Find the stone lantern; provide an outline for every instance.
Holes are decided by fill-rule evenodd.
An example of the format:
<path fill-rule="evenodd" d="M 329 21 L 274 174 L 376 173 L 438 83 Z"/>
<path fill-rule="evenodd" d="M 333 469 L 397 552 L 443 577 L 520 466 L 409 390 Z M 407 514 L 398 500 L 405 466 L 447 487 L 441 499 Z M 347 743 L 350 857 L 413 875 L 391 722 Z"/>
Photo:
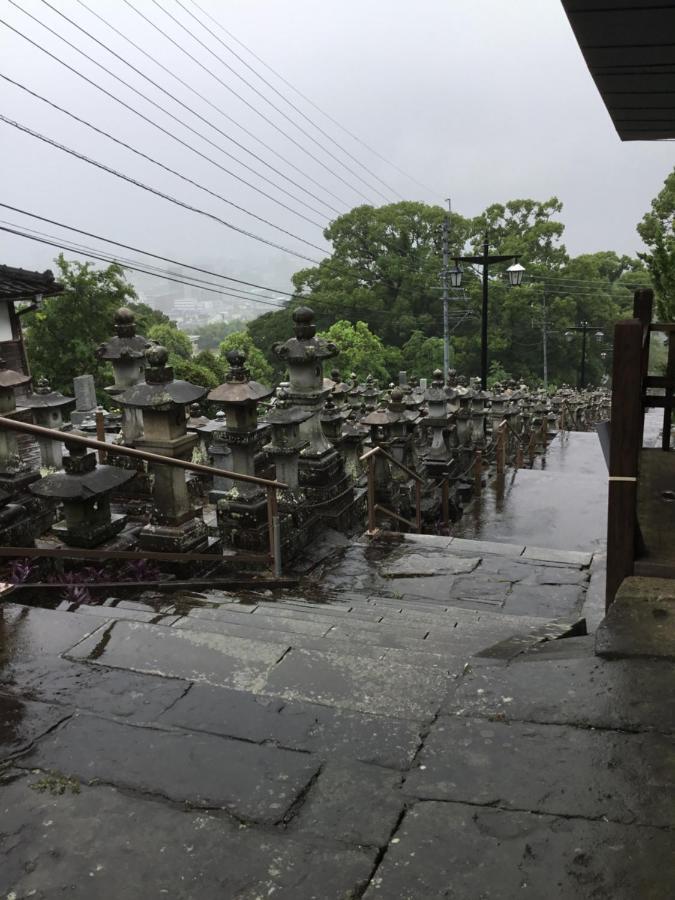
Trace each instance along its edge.
<path fill-rule="evenodd" d="M 299 483 L 304 488 L 309 504 L 320 505 L 319 517 L 329 518 L 334 524 L 347 524 L 354 499 L 352 484 L 345 472 L 342 458 L 325 436 L 321 421 L 321 413 L 327 394 L 323 381 L 323 362 L 337 355 L 338 350 L 335 344 L 317 337 L 313 311 L 305 306 L 293 311 L 294 336 L 284 343 L 276 343 L 273 348 L 276 355 L 287 364 L 290 375 L 289 400 L 296 407 L 312 414 L 300 426 L 300 434 L 308 443 L 301 453 L 299 467 Z"/>
<path fill-rule="evenodd" d="M 113 397 L 117 397 L 142 380 L 146 362 L 145 353 L 148 342 L 144 336 L 136 334 L 135 314 L 126 307 L 121 307 L 115 314 L 114 321 L 115 335 L 98 347 L 97 354 L 98 358 L 112 362 L 115 383 L 104 390 Z M 143 422 L 141 409 L 125 406 L 122 424 L 123 443 L 129 447 L 143 434 Z"/>
<path fill-rule="evenodd" d="M 51 390 L 49 383 L 45 378 L 41 378 L 34 393 L 24 399 L 24 405 L 32 411 L 33 422 L 37 425 L 55 430 L 61 430 L 63 426 L 63 412 L 75 403 L 74 398 L 65 396 L 59 392 Z M 60 469 L 62 462 L 62 442 L 48 438 L 38 437 L 42 466 L 46 468 Z"/>
<path fill-rule="evenodd" d="M 338 409 L 343 409 L 347 404 L 348 395 L 351 388 L 350 384 L 342 381 L 338 370 L 334 369 L 331 373 L 331 377 L 334 382 L 334 386 L 331 395 L 333 401 Z"/>
<path fill-rule="evenodd" d="M 52 530 L 69 546 L 89 548 L 96 547 L 113 537 L 122 530 L 126 522 L 126 515 L 111 514 L 110 495 L 114 490 L 135 477 L 135 472 L 108 465 L 97 465 L 96 453 L 79 444 L 68 441 L 67 435 L 64 435 L 66 448 L 69 452 L 62 460 L 64 470 L 47 476 L 29 486 L 30 492 L 43 499 L 60 501 L 63 505 L 64 519 L 54 525 Z"/>
<path fill-rule="evenodd" d="M 204 396 L 208 389 L 185 381 L 174 380 L 172 367 L 168 366 L 168 351 L 160 345 L 150 345 L 146 351 L 145 381 L 129 388 L 118 396 L 118 401 L 124 407 L 143 411 L 144 435 L 136 440 L 136 447 L 156 454 L 184 460 L 190 460 L 198 435 L 187 433 L 186 406 Z M 149 469 L 153 477 L 152 495 L 153 507 L 151 522 L 141 530 L 139 538 L 142 549 L 163 552 L 182 552 L 199 551 L 206 547 L 208 542 L 206 526 L 199 515 L 201 511 L 192 508 L 184 469 L 150 462 Z"/>
<path fill-rule="evenodd" d="M 227 424 L 224 410 L 218 410 L 214 418 L 198 430 L 206 445 L 209 459 L 214 467 L 228 471 L 232 471 L 232 451 L 227 442 Z M 223 498 L 233 485 L 232 479 L 223 475 L 214 475 L 212 489 L 209 493 L 209 502 L 214 503 Z"/>
<path fill-rule="evenodd" d="M 224 409 L 226 424 L 224 438 L 231 451 L 231 470 L 239 474 L 255 476 L 255 458 L 258 441 L 258 403 L 272 395 L 272 389 L 250 379 L 245 354 L 238 350 L 230 350 L 226 356 L 230 368 L 224 383 L 210 392 L 207 399 L 220 405 Z M 233 486 L 217 502 L 218 523 L 225 546 L 263 552 L 268 546 L 267 498 L 265 489 L 254 483 L 235 480 Z"/>
<path fill-rule="evenodd" d="M 267 420 L 272 430 L 272 440 L 263 448 L 275 465 L 275 479 L 286 484 L 289 491 L 297 493 L 299 488 L 298 469 L 299 454 L 307 445 L 307 441 L 300 435 L 300 427 L 312 414 L 290 404 L 288 390 L 280 389 L 277 392 L 277 402 L 274 408 L 267 416 Z"/>
<path fill-rule="evenodd" d="M 436 369 L 433 374 L 433 380 L 431 386 L 427 388 L 424 397 L 428 407 L 428 414 L 426 421 L 432 432 L 431 444 L 424 455 L 424 463 L 430 475 L 435 478 L 448 475 L 453 462 L 446 439 L 446 434 L 449 427 L 448 402 L 448 395 L 443 383 L 443 371 Z"/>
<path fill-rule="evenodd" d="M 39 477 L 39 473 L 32 470 L 24 455 L 20 452 L 17 436 L 17 432 L 2 428 L 0 432 L 0 488 L 10 496 L 22 490 L 32 481 Z M 16 394 L 16 388 L 26 385 L 32 380 L 29 375 L 7 368 L 5 359 L 0 357 L 0 415 L 6 418 L 15 418 L 17 413 Z"/>
<path fill-rule="evenodd" d="M 357 414 L 360 410 L 362 403 L 361 395 L 362 389 L 358 382 L 356 373 L 351 373 L 349 385 L 349 389 L 347 393 L 347 402 L 350 412 L 350 418 L 357 418 Z"/>
<path fill-rule="evenodd" d="M 366 404 L 366 409 L 370 412 L 377 408 L 381 393 L 379 389 L 376 381 L 370 373 L 366 379 L 365 387 L 361 394 L 361 400 Z"/>

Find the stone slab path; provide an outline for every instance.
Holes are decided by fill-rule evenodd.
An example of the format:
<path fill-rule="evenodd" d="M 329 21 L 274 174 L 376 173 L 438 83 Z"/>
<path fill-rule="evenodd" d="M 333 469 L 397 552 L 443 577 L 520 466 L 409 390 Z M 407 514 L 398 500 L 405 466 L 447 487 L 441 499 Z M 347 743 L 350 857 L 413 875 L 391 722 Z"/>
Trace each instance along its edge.
<path fill-rule="evenodd" d="M 410 536 L 391 541 L 359 542 L 337 548 L 292 591 L 242 596 L 216 591 L 185 597 L 165 591 L 93 608 L 47 610 L 6 602 L 0 606 L 0 897 L 99 898 L 287 898 L 291 900 L 461 898 L 671 898 L 674 867 L 675 703 L 671 700 L 673 663 L 666 659 L 605 659 L 594 656 L 594 636 L 584 636 L 580 611 L 590 605 L 594 568 L 591 554 L 511 544 Z"/>

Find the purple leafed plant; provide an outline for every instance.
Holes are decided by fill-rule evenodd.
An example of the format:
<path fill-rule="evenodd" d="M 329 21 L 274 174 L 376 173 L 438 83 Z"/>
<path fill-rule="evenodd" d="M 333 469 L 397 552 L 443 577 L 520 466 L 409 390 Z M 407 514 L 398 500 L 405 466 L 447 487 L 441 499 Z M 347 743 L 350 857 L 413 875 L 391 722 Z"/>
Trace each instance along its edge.
<path fill-rule="evenodd" d="M 120 580 L 139 581 L 157 581 L 161 579 L 161 573 L 158 567 L 152 562 L 145 559 L 129 561 L 122 569 L 120 575 Z"/>
<path fill-rule="evenodd" d="M 27 582 L 32 574 L 36 571 L 37 565 L 27 558 L 21 559 L 11 560 L 9 564 L 9 579 L 11 584 L 22 584 Z"/>

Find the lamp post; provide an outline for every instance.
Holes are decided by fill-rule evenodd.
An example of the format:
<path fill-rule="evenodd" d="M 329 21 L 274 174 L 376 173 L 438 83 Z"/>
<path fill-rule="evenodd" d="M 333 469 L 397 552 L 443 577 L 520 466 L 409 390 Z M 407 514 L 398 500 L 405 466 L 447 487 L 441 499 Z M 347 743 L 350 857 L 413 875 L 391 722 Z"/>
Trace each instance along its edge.
<path fill-rule="evenodd" d="M 593 331 L 596 342 L 601 343 L 605 336 L 601 326 L 591 324 L 583 320 L 579 325 L 569 327 L 565 333 L 565 338 L 569 343 L 572 339 L 576 331 L 582 333 L 582 347 L 580 373 L 578 388 L 583 389 L 586 379 L 586 362 L 587 352 L 586 348 L 587 334 Z"/>
<path fill-rule="evenodd" d="M 482 302 L 481 325 L 481 386 L 483 390 L 487 390 L 488 356 L 488 276 L 489 266 L 514 259 L 513 263 L 507 270 L 510 286 L 519 286 L 522 282 L 524 267 L 518 263 L 518 256 L 513 254 L 507 255 L 490 255 L 488 237 L 486 233 L 483 245 L 483 255 L 459 257 L 455 258 L 456 268 L 455 283 L 452 284 L 458 288 L 461 284 L 461 270 L 458 263 L 463 262 L 482 265 Z"/>

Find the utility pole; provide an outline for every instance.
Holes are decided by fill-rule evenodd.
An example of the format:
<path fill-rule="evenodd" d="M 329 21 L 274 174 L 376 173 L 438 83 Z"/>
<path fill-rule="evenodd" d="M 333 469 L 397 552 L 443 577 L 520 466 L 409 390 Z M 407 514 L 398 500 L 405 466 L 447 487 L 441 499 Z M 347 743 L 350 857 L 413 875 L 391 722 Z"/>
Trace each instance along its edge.
<path fill-rule="evenodd" d="M 548 393 L 548 371 L 547 348 L 547 317 L 546 292 L 544 288 L 542 303 L 542 328 L 543 350 L 543 381 L 544 391 Z"/>
<path fill-rule="evenodd" d="M 583 320 L 579 325 L 569 327 L 565 334 L 566 339 L 570 342 L 575 332 L 582 334 L 582 341 L 581 362 L 578 386 L 579 389 L 583 389 L 586 382 L 587 346 L 587 336 L 591 331 L 595 331 L 594 338 L 600 344 L 604 338 L 604 333 L 601 329 L 605 326 L 591 324 Z"/>
<path fill-rule="evenodd" d="M 450 362 L 449 308 L 448 281 L 449 249 L 449 215 L 451 211 L 451 199 L 447 197 L 448 211 L 443 224 L 443 241 L 442 292 L 443 312 L 444 344 L 444 359 L 443 363 L 444 379 L 444 383 L 447 383 Z"/>

